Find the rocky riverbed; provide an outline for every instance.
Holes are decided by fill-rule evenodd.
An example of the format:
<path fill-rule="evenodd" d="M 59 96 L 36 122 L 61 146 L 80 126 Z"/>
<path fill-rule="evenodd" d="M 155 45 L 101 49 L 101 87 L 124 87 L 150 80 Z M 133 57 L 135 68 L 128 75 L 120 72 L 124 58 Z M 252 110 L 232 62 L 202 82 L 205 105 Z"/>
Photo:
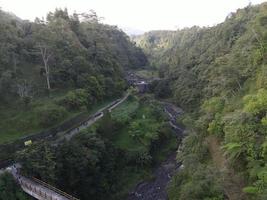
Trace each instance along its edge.
<path fill-rule="evenodd" d="M 168 158 L 155 169 L 154 173 L 153 173 L 155 178 L 152 181 L 144 182 L 139 183 L 132 192 L 128 195 L 128 200 L 166 200 L 168 199 L 167 192 L 167 186 L 170 181 L 172 177 L 179 168 L 181 164 L 176 161 L 176 152 L 173 152 L 172 154 L 168 156 Z M 179 126 L 176 122 L 176 118 L 180 116 L 182 112 L 181 109 L 180 109 L 169 103 L 164 103 L 164 111 L 168 114 L 169 118 L 169 122 L 173 129 L 177 137 L 177 139 L 181 139 L 183 136 L 183 128 Z"/>

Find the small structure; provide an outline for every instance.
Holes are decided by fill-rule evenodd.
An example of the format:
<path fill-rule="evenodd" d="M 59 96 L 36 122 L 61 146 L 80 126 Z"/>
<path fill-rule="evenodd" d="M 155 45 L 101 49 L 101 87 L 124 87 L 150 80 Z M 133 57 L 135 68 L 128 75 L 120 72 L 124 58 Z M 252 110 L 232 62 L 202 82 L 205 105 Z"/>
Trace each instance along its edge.
<path fill-rule="evenodd" d="M 148 91 L 148 83 L 144 81 L 139 81 L 141 82 L 138 82 L 134 84 L 140 93 L 144 93 Z"/>
<path fill-rule="evenodd" d="M 128 73 L 126 76 L 126 79 L 129 85 L 134 85 L 136 83 L 140 80 L 136 75 L 132 73 Z"/>
<path fill-rule="evenodd" d="M 142 93 L 147 92 L 149 87 L 148 86 L 148 82 L 142 78 L 136 75 L 135 73 L 131 72 L 127 72 L 125 77 L 127 81 L 129 86 L 133 86 L 137 88 L 139 93 Z"/>

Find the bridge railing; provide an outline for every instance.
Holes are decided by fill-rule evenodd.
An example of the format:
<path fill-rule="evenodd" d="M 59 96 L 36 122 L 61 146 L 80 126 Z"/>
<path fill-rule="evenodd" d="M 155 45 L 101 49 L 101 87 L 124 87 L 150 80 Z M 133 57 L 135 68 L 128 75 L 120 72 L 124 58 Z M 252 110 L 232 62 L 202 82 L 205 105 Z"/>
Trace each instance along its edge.
<path fill-rule="evenodd" d="M 36 195 L 37 196 L 44 197 L 45 199 L 54 200 L 58 200 L 58 198 L 57 197 L 53 197 L 53 195 L 49 194 L 45 191 L 43 191 L 39 188 L 38 190 L 37 186 L 33 186 L 25 181 L 19 181 L 19 184 L 20 182 L 22 188 L 28 190 L 32 193 Z"/>
<path fill-rule="evenodd" d="M 34 177 L 30 178 L 37 183 L 38 183 L 43 186 L 63 196 L 71 200 L 79 200 L 79 199 L 68 194 L 48 184 Z"/>

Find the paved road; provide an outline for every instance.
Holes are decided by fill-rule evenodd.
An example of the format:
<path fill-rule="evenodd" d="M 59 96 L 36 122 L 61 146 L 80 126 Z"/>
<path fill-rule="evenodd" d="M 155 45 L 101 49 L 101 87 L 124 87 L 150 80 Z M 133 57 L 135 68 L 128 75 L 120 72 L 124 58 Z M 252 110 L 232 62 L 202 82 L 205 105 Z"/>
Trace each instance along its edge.
<path fill-rule="evenodd" d="M 68 194 L 56 189 L 51 186 L 45 184 L 40 181 L 28 178 L 20 175 L 17 170 L 17 164 L 8 167 L 0 170 L 0 174 L 5 172 L 6 171 L 10 172 L 18 183 L 19 183 L 21 187 L 25 192 L 34 197 L 40 200 L 75 200 L 75 198 L 71 197 L 67 198 Z M 122 98 L 114 101 L 108 105 L 98 110 L 93 116 L 93 117 L 74 128 L 70 130 L 61 137 L 56 141 L 55 140 L 55 144 L 57 144 L 64 140 L 70 140 L 71 138 L 82 130 L 89 127 L 90 126 L 98 120 L 103 117 L 104 113 L 103 112 L 104 110 L 108 110 L 110 112 L 126 100 L 130 94 L 131 93 L 128 93 Z"/>
<path fill-rule="evenodd" d="M 62 134 L 55 142 L 55 144 L 59 144 L 61 142 L 65 140 L 70 140 L 73 136 L 77 134 L 81 131 L 89 127 L 104 116 L 104 111 L 107 110 L 110 112 L 112 112 L 112 110 L 118 106 L 126 100 L 130 94 L 131 93 L 127 93 L 123 98 L 115 100 L 108 105 L 100 109 L 91 116 L 93 117 L 84 122 L 78 125 L 66 133 L 62 133 Z"/>

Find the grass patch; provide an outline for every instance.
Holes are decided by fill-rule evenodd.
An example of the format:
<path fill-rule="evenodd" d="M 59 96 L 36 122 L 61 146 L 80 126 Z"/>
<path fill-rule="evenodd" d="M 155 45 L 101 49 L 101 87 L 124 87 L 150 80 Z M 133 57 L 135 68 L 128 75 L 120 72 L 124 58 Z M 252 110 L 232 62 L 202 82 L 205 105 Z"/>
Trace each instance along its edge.
<path fill-rule="evenodd" d="M 0 132 L 0 143 L 2 143 L 9 142 L 24 136 L 34 134 L 32 133 L 37 133 L 43 130 L 53 127 L 54 125 L 49 126 L 45 128 L 40 124 L 41 120 L 39 114 L 34 110 L 35 106 L 34 108 L 28 109 L 22 109 L 20 110 L 15 108 L 9 109 L 1 109 L 0 114 L 1 112 L 1 114 L 0 118 L 5 119 L 0 122 L 1 131 Z M 56 125 L 61 123 L 64 121 L 76 116 L 77 115 L 81 112 L 77 111 L 75 112 L 67 112 L 64 117 L 58 120 Z M 49 106 L 50 102 L 47 102 L 47 104 L 42 104 L 38 107 L 45 109 L 45 107 Z M 7 113 L 8 117 L 3 117 L 3 113 Z"/>
<path fill-rule="evenodd" d="M 153 168 L 158 164 L 165 160 L 168 155 L 177 149 L 177 139 L 166 121 L 163 111 L 155 106 L 155 102 L 149 100 L 140 102 L 136 98 L 130 97 L 126 101 L 121 104 L 111 112 L 111 115 L 107 115 L 105 123 L 101 121 L 95 124 L 95 131 L 99 130 L 99 127 L 103 128 L 105 125 L 110 124 L 103 130 L 109 130 L 104 135 L 101 130 L 99 133 L 104 137 L 107 137 L 114 145 L 116 147 L 124 152 L 126 157 L 126 166 L 121 168 L 117 177 L 120 181 L 119 186 L 120 190 L 114 194 L 113 199 L 126 199 L 129 192 L 133 190 L 136 185 L 141 182 L 153 179 Z M 89 127 L 92 131 L 93 127 Z"/>
<path fill-rule="evenodd" d="M 121 149 L 130 150 L 128 151 L 135 150 L 140 150 L 145 149 L 145 146 L 141 144 L 132 138 L 130 134 L 129 133 L 129 129 L 128 127 L 124 127 L 114 136 L 112 140 L 116 147 L 120 148 Z"/>
<path fill-rule="evenodd" d="M 140 77 L 145 79 L 158 78 L 158 71 L 156 70 L 147 70 L 143 69 L 145 70 L 140 70 L 136 71 L 136 75 L 138 75 Z"/>
<path fill-rule="evenodd" d="M 132 100 L 127 100 L 113 111 L 112 115 L 112 119 L 117 121 L 123 125 L 117 130 L 112 139 L 112 142 L 119 148 L 128 151 L 145 151 L 149 149 L 152 140 L 157 140 L 159 136 L 159 130 L 164 120 L 156 118 L 153 109 L 150 105 L 141 104 L 140 105 L 136 99 Z M 175 144 L 171 144 L 170 148 L 176 145 L 176 141 Z M 175 141 L 177 139 L 173 138 Z M 168 149 L 168 146 L 165 147 Z"/>
<path fill-rule="evenodd" d="M 137 151 L 147 149 L 150 143 L 151 139 L 157 135 L 157 129 L 160 123 L 152 117 L 151 111 L 149 107 L 143 106 L 138 105 L 138 102 L 134 101 L 128 101 L 123 105 L 114 113 L 113 118 L 114 119 L 127 124 L 123 124 L 122 128 L 118 130 L 118 132 L 114 135 L 112 140 L 117 147 L 125 150 L 132 151 L 132 150 Z"/>
<path fill-rule="evenodd" d="M 127 125 L 122 127 L 114 136 L 113 139 L 114 144 L 118 147 L 122 149 L 126 149 L 131 150 L 141 148 L 140 145 L 130 136 L 129 131 L 129 124 L 128 122 L 137 111 L 139 108 L 139 103 L 136 99 L 130 98 L 129 98 L 112 111 L 111 115 L 112 119 L 118 121 L 122 123 L 127 123 Z"/>
<path fill-rule="evenodd" d="M 139 106 L 139 104 L 137 100 L 130 98 L 129 98 L 112 111 L 111 115 L 112 117 L 112 119 L 122 122 L 125 122 L 129 120 L 134 113 L 135 113 Z"/>
<path fill-rule="evenodd" d="M 66 121 L 82 113 L 88 113 L 88 115 L 95 113 L 99 109 L 107 105 L 116 99 L 108 99 L 102 102 L 98 103 L 91 108 L 89 113 L 85 107 L 84 107 L 79 110 L 67 111 L 63 117 L 58 120 L 53 124 L 46 127 L 45 128 L 42 126 L 40 113 L 38 113 L 38 110 L 45 110 L 47 108 L 55 106 L 55 101 L 61 98 L 65 95 L 67 91 L 61 91 L 52 91 L 49 96 L 37 98 L 27 107 L 23 106 L 22 102 L 14 102 L 11 106 L 5 107 L 0 107 L 0 119 L 1 117 L 0 126 L 0 144 L 10 142 L 22 137 L 25 136 L 37 133 L 44 130 L 57 126 Z"/>

